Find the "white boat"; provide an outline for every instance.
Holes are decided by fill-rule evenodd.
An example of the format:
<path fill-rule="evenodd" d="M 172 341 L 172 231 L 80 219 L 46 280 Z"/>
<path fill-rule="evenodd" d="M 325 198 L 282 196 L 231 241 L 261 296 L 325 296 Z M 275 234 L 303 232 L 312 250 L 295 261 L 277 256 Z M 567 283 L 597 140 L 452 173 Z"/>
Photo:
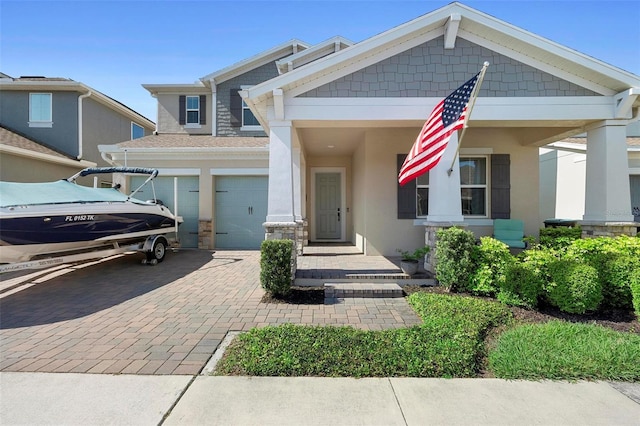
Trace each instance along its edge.
<path fill-rule="evenodd" d="M 148 184 L 153 185 L 153 180 L 158 174 L 157 169 L 118 167 L 85 169 L 70 178 L 54 182 L 32 183 L 0 182 L 0 263 L 25 262 L 46 257 L 111 246 L 146 241 L 150 236 L 167 234 L 176 231 L 181 219 L 173 214 L 168 207 L 154 199 L 146 202 L 133 197 L 138 190 Z M 95 188 L 78 185 L 74 182 L 80 177 L 106 173 L 149 174 L 146 181 L 129 195 L 124 194 L 117 188 Z M 162 261 L 167 239 L 160 239 L 161 246 L 147 252 L 147 257 Z"/>

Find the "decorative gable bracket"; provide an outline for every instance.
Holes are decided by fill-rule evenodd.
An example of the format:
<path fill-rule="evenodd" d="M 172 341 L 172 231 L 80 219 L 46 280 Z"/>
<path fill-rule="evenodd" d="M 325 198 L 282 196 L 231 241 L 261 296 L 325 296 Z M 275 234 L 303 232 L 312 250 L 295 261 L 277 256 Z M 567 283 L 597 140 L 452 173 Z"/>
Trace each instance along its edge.
<path fill-rule="evenodd" d="M 458 13 L 453 13 L 445 25 L 444 42 L 445 49 L 451 49 L 455 48 L 455 43 L 457 36 L 458 31 L 461 20 L 461 15 Z"/>
<path fill-rule="evenodd" d="M 623 92 L 619 93 L 613 97 L 614 103 L 614 118 L 632 118 L 632 107 L 635 101 L 640 94 L 640 88 L 636 87 L 633 87 Z"/>

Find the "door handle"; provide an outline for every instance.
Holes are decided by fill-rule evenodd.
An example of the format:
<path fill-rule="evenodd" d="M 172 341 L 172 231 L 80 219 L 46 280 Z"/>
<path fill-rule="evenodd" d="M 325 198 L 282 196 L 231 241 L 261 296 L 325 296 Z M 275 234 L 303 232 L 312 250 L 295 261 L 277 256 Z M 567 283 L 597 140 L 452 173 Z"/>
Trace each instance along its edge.
<path fill-rule="evenodd" d="M 341 217 L 340 208 L 338 208 L 337 211 L 337 219 L 339 223 L 341 219 Z"/>

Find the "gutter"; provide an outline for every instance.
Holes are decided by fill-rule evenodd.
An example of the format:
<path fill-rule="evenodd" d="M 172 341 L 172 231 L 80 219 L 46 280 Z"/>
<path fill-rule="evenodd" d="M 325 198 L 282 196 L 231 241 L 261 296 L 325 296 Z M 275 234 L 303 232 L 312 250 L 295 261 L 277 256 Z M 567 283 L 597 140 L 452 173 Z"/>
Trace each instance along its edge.
<path fill-rule="evenodd" d="M 83 99 L 84 99 L 92 95 L 91 89 L 87 93 L 83 94 L 78 97 L 78 154 L 77 159 L 81 161 L 83 154 Z"/>

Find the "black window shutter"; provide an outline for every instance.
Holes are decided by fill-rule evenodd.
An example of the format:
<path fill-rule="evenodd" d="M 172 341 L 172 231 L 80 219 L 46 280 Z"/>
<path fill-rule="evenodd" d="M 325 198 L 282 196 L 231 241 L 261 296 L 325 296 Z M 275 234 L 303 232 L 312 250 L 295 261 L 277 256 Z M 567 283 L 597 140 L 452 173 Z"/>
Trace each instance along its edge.
<path fill-rule="evenodd" d="M 493 154 L 491 157 L 491 219 L 510 219 L 510 154 Z"/>
<path fill-rule="evenodd" d="M 185 125 L 186 123 L 186 96 L 184 95 L 180 95 L 179 98 L 179 124 L 181 125 Z"/>
<path fill-rule="evenodd" d="M 397 185 L 398 190 L 397 195 L 397 219 L 416 219 L 416 180 L 414 179 L 404 185 L 404 186 Z M 407 155 L 408 154 L 397 154 L 397 173 L 399 174 L 401 168 Z"/>
<path fill-rule="evenodd" d="M 238 92 L 242 89 L 230 89 L 230 115 L 231 113 L 230 122 L 231 127 L 242 127 L 242 99 Z"/>
<path fill-rule="evenodd" d="M 206 105 L 206 95 L 200 95 L 199 99 L 200 109 L 200 113 L 199 124 L 202 125 L 206 125 L 206 116 L 207 112 Z"/>

